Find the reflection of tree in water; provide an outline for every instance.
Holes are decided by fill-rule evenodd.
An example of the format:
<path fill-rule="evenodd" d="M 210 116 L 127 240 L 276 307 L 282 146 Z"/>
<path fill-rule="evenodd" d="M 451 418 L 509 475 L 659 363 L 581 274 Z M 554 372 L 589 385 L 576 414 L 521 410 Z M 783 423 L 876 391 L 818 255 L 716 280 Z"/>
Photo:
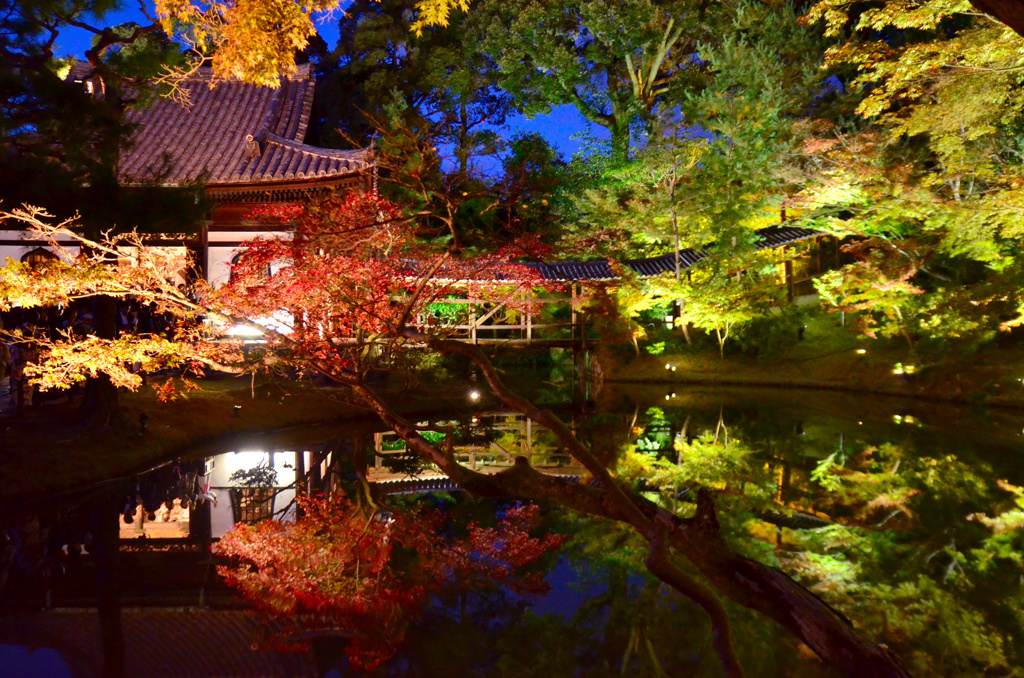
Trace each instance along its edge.
<path fill-rule="evenodd" d="M 562 559 L 547 575 L 557 594 L 536 608 L 504 592 L 469 597 L 459 596 L 438 600 L 423 620 L 410 630 L 399 657 L 378 675 L 437 675 L 439 666 L 455 675 L 478 676 L 651 676 L 717 676 L 721 671 L 702 610 L 681 596 L 666 591 L 657 580 L 643 570 L 643 543 L 628 531 L 597 520 L 560 515 L 564 529 L 571 530 L 575 538 L 561 550 Z M 819 663 L 802 661 L 795 643 L 776 626 L 759 620 L 756 615 L 736 611 L 745 634 L 737 649 L 750 668 L 749 676 L 828 676 Z"/>
<path fill-rule="evenodd" d="M 268 644 L 281 647 L 305 647 L 312 638 L 343 640 L 347 660 L 360 670 L 372 670 L 395 655 L 410 625 L 422 617 L 432 597 L 493 591 L 498 586 L 524 596 L 546 589 L 542 576 L 531 566 L 563 541 L 558 535 L 532 536 L 541 518 L 538 507 L 529 505 L 493 506 L 490 516 L 477 511 L 468 524 L 466 512 L 395 500 L 376 510 L 354 505 L 338 494 L 329 499 L 305 497 L 297 500 L 302 514 L 293 524 L 267 520 L 255 525 L 237 525 L 213 549 L 222 559 L 217 571 L 267 623 L 278 622 Z"/>
<path fill-rule="evenodd" d="M 728 543 L 748 557 L 781 568 L 852 619 L 856 626 L 894 649 L 917 675 L 1009 674 L 1020 668 L 1024 625 L 1021 621 L 1024 531 L 1024 490 L 994 478 L 990 467 L 979 462 L 966 463 L 952 454 L 917 452 L 911 446 L 808 435 L 811 425 L 767 419 L 737 417 L 727 439 L 712 418 L 652 409 L 641 422 L 637 441 L 620 456 L 620 473 L 636 483 L 663 506 L 687 517 L 695 512 L 697 487 L 715 489 L 719 520 Z M 678 434 L 669 450 L 663 445 L 666 432 L 683 416 L 696 437 Z"/>

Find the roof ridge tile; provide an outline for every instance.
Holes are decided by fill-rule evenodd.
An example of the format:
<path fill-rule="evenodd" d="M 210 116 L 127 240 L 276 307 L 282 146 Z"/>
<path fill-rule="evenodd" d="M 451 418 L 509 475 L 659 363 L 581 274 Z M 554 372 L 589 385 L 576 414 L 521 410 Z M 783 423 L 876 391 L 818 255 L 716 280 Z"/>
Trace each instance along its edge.
<path fill-rule="evenodd" d="M 186 88 L 191 95 L 192 105 L 189 109 L 167 100 L 158 100 L 148 107 L 131 110 L 128 119 L 137 126 L 132 136 L 133 144 L 122 153 L 119 175 L 125 183 L 142 183 L 157 180 L 168 185 L 177 185 L 194 180 L 206 172 L 208 185 L 280 181 L 285 179 L 339 176 L 363 171 L 372 165 L 372 155 L 365 149 L 340 150 L 315 147 L 304 143 L 315 90 L 311 68 L 305 63 L 291 76 L 283 77 L 279 88 L 256 87 L 233 79 L 221 80 L 215 89 L 205 85 L 213 80 L 203 71 L 186 80 Z M 251 158 L 244 142 L 249 133 L 260 143 L 260 157 Z M 166 156 L 172 161 L 168 172 L 163 163 Z"/>

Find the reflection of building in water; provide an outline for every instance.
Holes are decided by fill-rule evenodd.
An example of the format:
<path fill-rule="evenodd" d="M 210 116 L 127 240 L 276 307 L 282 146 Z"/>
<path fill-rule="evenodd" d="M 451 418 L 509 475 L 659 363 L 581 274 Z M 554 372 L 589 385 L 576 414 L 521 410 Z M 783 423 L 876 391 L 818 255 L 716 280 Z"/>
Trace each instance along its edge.
<path fill-rule="evenodd" d="M 585 472 L 557 442 L 550 432 L 522 415 L 504 412 L 478 414 L 464 421 L 421 422 L 418 426 L 422 434 L 436 444 L 446 447 L 450 440 L 452 451 L 459 463 L 480 473 L 491 474 L 513 467 L 517 457 L 523 457 L 536 469 L 546 474 L 577 477 Z M 384 492 L 405 491 L 432 491 L 431 481 L 446 480 L 446 476 L 431 464 L 426 463 L 407 450 L 404 441 L 392 432 L 375 432 L 373 462 L 367 470 L 367 478 L 370 482 L 385 485 Z M 409 487 L 398 488 L 398 484 Z"/>
<path fill-rule="evenodd" d="M 382 494 L 457 490 L 435 467 L 409 455 L 398 438 L 367 425 L 321 434 L 316 442 L 266 444 L 263 451 L 246 445 L 204 460 L 178 463 L 136 478 L 125 489 L 125 499 L 114 514 L 112 500 L 108 521 L 118 520 L 122 602 L 126 606 L 229 606 L 238 604 L 217 575 L 209 544 L 224 535 L 236 522 L 253 522 L 272 517 L 287 521 L 296 517 L 295 495 L 329 495 L 357 484 L 355 458 L 364 457 L 373 492 Z M 444 448 L 450 445 L 459 462 L 482 473 L 495 473 L 512 466 L 517 458 L 524 457 L 538 470 L 558 476 L 578 477 L 585 475 L 545 429 L 508 412 L 480 412 L 457 420 L 422 421 L 422 432 Z M 96 605 L 94 547 L 83 533 L 54 546 L 59 568 L 18 593 L 37 606 L 73 608 Z M 37 551 L 44 552 L 49 539 L 37 525 Z"/>
<path fill-rule="evenodd" d="M 174 498 L 169 508 L 164 502 L 155 512 L 146 512 L 144 504 L 137 504 L 129 522 L 123 515 L 119 533 L 120 539 L 131 539 L 144 535 L 148 538 L 162 539 L 179 538 L 185 538 L 189 536 L 190 524 L 190 509 L 188 503 L 182 507 L 182 498 Z"/>
<path fill-rule="evenodd" d="M 322 436 L 319 442 L 266 444 L 262 451 L 246 445 L 205 460 L 178 463 L 134 479 L 118 515 L 109 516 L 119 521 L 118 568 L 106 576 L 116 578 L 123 626 L 125 674 L 133 678 L 198 676 L 318 676 L 314 652 L 284 655 L 252 649 L 258 626 L 240 610 L 240 601 L 216 573 L 216 561 L 208 546 L 239 521 L 254 521 L 269 517 L 294 519 L 296 494 L 329 494 L 355 482 L 353 457 L 365 457 L 377 493 L 448 491 L 455 489 L 429 464 L 401 467 L 406 450 L 394 436 L 364 425 Z M 9 583 L 0 607 L 18 613 L 0 619 L 0 644 L 19 650 L 30 647 L 64 667 L 70 677 L 102 675 L 103 631 L 96 608 L 101 595 L 96 544 L 83 540 L 84 550 L 69 542 L 57 566 L 39 577 L 17 575 Z M 421 422 L 422 429 L 438 444 L 451 445 L 460 462 L 487 474 L 511 466 L 517 457 L 527 457 L 540 471 L 576 477 L 582 472 L 556 444 L 548 431 L 519 417 L 500 412 L 471 414 L 459 421 Z M 41 548 L 48 541 L 36 520 L 34 533 Z M 52 506 L 56 514 L 66 509 Z"/>
<path fill-rule="evenodd" d="M 330 495 L 347 481 L 354 481 L 352 459 L 356 446 L 361 446 L 367 461 L 367 479 L 379 493 L 449 491 L 456 489 L 436 467 L 407 452 L 401 439 L 390 431 L 356 431 L 303 449 L 241 449 L 220 454 L 205 461 L 204 474 L 196 480 L 209 493 L 208 513 L 198 518 L 195 511 L 161 514 L 141 526 L 147 537 L 159 539 L 201 534 L 205 529 L 214 540 L 220 537 L 238 522 L 252 523 L 269 518 L 294 520 L 296 493 Z M 537 470 L 554 475 L 579 476 L 584 473 L 548 430 L 515 413 L 488 411 L 457 421 L 426 421 L 418 424 L 425 436 L 444 447 L 449 437 L 458 462 L 481 473 L 496 473 L 514 465 L 516 457 L 525 457 Z M 139 536 L 137 524 L 121 524 L 121 538 L 130 539 Z M 196 520 L 209 521 L 201 526 Z"/>
<path fill-rule="evenodd" d="M 212 490 L 217 493 L 218 501 L 211 511 L 211 533 L 214 538 L 219 538 L 237 522 L 250 523 L 273 517 L 289 520 L 294 518 L 295 512 L 294 505 L 297 457 L 308 456 L 309 452 L 246 450 L 218 454 L 208 465 L 210 472 L 208 477 Z"/>

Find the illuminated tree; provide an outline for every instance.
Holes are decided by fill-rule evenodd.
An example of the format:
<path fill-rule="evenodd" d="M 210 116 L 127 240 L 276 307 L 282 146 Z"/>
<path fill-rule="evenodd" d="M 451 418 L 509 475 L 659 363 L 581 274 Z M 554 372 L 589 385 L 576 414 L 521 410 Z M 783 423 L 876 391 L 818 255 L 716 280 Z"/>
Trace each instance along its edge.
<path fill-rule="evenodd" d="M 635 529 L 650 549 L 645 563 L 652 573 L 693 600 L 710 616 L 717 651 L 726 675 L 742 676 L 733 646 L 730 618 L 717 592 L 780 623 L 844 675 L 906 676 L 891 654 L 861 637 L 847 621 L 781 572 L 738 555 L 723 538 L 710 489 L 699 490 L 696 514 L 685 519 L 663 509 L 618 477 L 556 415 L 510 390 L 480 347 L 446 338 L 444 329 L 416 322 L 417 309 L 429 300 L 452 289 L 455 280 L 492 299 L 504 299 L 520 285 L 533 285 L 532 277 L 504 263 L 499 255 L 473 261 L 460 260 L 451 252 L 423 261 L 395 218 L 398 209 L 369 194 L 326 206 L 326 220 L 301 213 L 287 215 L 297 229 L 292 240 L 254 241 L 239 263 L 233 281 L 222 289 L 203 292 L 196 302 L 179 293 L 146 249 L 137 250 L 135 268 L 105 267 L 88 259 L 76 265 L 58 264 L 35 276 L 22 271 L 0 277 L 0 299 L 46 304 L 77 294 L 135 294 L 184 315 L 202 313 L 212 322 L 247 326 L 267 337 L 267 351 L 244 358 L 218 343 L 213 350 L 198 332 L 174 342 L 160 343 L 174 360 L 198 360 L 240 372 L 282 364 L 318 375 L 346 388 L 404 440 L 409 450 L 438 467 L 458 485 L 476 496 L 558 504 L 572 510 L 624 523 Z M 483 474 L 459 463 L 453 451 L 432 443 L 364 377 L 368 366 L 413 359 L 412 349 L 456 356 L 475 363 L 495 399 L 546 428 L 593 479 L 581 484 L 544 474 L 520 457 L 512 468 L 497 474 Z M 118 361 L 117 344 L 93 339 L 85 342 L 55 342 L 46 349 L 67 343 L 86 355 L 78 365 L 51 359 L 40 364 L 39 374 L 55 380 L 72 370 L 91 370 L 97 361 L 113 365 Z M 41 215 L 20 213 L 48 235 L 68 231 L 47 227 Z M 288 265 L 266 278 L 265 262 L 285 259 Z M 139 337 L 136 347 L 148 357 L 159 358 L 158 352 L 143 346 L 153 338 Z M 110 250 L 102 243 L 88 243 L 98 255 Z"/>
<path fill-rule="evenodd" d="M 194 69 L 209 60 L 217 78 L 238 78 L 246 82 L 277 87 L 281 73 L 295 72 L 294 55 L 308 46 L 310 38 L 316 33 L 315 19 L 343 10 L 340 0 L 210 0 L 194 2 L 190 0 L 156 0 L 156 7 L 163 30 L 181 39 L 192 49 Z M 469 6 L 469 0 L 421 0 L 415 5 L 418 16 L 409 29 L 419 34 L 429 26 L 448 26 L 452 10 L 466 11 Z"/>
<path fill-rule="evenodd" d="M 269 520 L 252 525 L 237 525 L 218 542 L 213 551 L 228 560 L 216 570 L 261 616 L 284 624 L 284 631 L 273 632 L 267 643 L 280 647 L 301 646 L 316 637 L 333 636 L 351 639 L 345 651 L 355 666 L 368 671 L 390 658 L 402 643 L 406 629 L 422 615 L 431 598 L 443 592 L 485 590 L 502 585 L 519 594 L 540 593 L 547 587 L 540 573 L 527 571 L 530 566 L 564 540 L 552 534 L 541 538 L 530 536 L 539 521 L 537 506 L 515 506 L 505 511 L 497 526 L 488 529 L 471 523 L 463 536 L 447 536 L 453 527 L 440 511 L 397 509 L 367 515 L 342 497 L 323 499 L 302 497 L 297 499 L 303 515 L 292 524 Z"/>
<path fill-rule="evenodd" d="M 845 77 L 860 121 L 839 115 L 807 121 L 802 190 L 790 202 L 811 224 L 840 233 L 875 237 L 873 253 L 846 269 L 850 289 L 863 285 L 868 259 L 877 270 L 903 268 L 905 273 L 878 277 L 865 301 L 884 304 L 902 327 L 905 337 L 954 338 L 966 327 L 977 328 L 973 335 L 991 337 L 997 328 L 1020 324 L 1019 261 L 1024 164 L 1017 141 L 1024 114 L 1024 93 L 1020 78 L 1024 39 L 1010 28 L 962 3 L 937 0 L 923 3 L 886 2 L 870 7 L 828 1 L 815 4 L 805 21 L 824 21 L 829 35 L 840 39 L 827 53 L 825 66 Z M 906 300 L 909 288 L 917 289 L 917 299 Z M 946 322 L 932 322 L 941 309 Z M 883 302 L 885 289 L 891 290 L 894 298 Z M 958 328 L 944 334 L 943 327 Z"/>
<path fill-rule="evenodd" d="M 862 625 L 873 629 L 877 638 L 898 652 L 914 675 L 952 676 L 1014 672 L 1020 663 L 1020 641 L 1024 628 L 1011 612 L 1021 601 L 1019 544 L 1022 537 L 1021 489 L 994 477 L 985 464 L 952 455 L 935 455 L 894 444 L 837 447 L 826 458 L 810 459 L 806 455 L 823 452 L 815 442 L 784 455 L 780 472 L 778 450 L 762 436 L 737 424 L 727 436 L 707 431 L 697 437 L 680 435 L 655 451 L 649 443 L 665 429 L 664 413 L 649 411 L 651 427 L 619 458 L 619 473 L 657 490 L 662 507 L 685 514 L 693 509 L 686 490 L 696 485 L 723 488 L 718 505 L 723 532 L 749 557 L 776 564 Z M 900 419 L 908 427 L 919 423 L 910 416 Z M 982 506 L 992 514 L 978 513 Z"/>
<path fill-rule="evenodd" d="M 484 33 L 483 48 L 499 66 L 501 86 L 514 97 L 518 106 L 528 114 L 546 112 L 556 105 L 573 105 L 586 120 L 609 131 L 613 157 L 619 162 L 626 160 L 632 128 L 646 123 L 654 109 L 697 77 L 701 69 L 692 57 L 697 43 L 715 30 L 712 26 L 723 14 L 701 3 L 630 0 L 626 2 L 532 0 L 518 3 L 484 2 L 472 10 L 471 20 L 479 23 Z"/>

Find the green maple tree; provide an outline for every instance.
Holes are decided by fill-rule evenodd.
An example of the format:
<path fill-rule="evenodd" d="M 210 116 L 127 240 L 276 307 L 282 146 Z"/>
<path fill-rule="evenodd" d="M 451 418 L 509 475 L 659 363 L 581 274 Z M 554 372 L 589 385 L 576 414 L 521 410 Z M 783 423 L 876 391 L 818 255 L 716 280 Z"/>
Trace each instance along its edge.
<path fill-rule="evenodd" d="M 1024 186 L 1024 164 L 1019 141 L 1022 121 L 1021 36 L 992 17 L 977 13 L 968 3 L 939 1 L 918 3 L 885 2 L 871 7 L 818 2 L 805 19 L 810 22 L 822 20 L 838 43 L 827 52 L 825 65 L 847 78 L 851 107 L 861 119 L 821 118 L 809 124 L 804 151 L 808 180 L 791 204 L 805 211 L 808 222 L 838 232 L 881 237 L 892 243 L 888 256 L 895 260 L 914 260 L 917 269 L 904 279 L 922 292 L 909 308 L 917 307 L 920 320 L 909 331 L 928 339 L 962 341 L 965 335 L 992 337 L 996 329 L 1020 323 L 1018 251 L 1022 233 L 1020 186 Z M 933 323 L 926 317 L 942 307 L 947 323 Z M 855 278 L 862 267 L 858 264 L 846 271 Z"/>

